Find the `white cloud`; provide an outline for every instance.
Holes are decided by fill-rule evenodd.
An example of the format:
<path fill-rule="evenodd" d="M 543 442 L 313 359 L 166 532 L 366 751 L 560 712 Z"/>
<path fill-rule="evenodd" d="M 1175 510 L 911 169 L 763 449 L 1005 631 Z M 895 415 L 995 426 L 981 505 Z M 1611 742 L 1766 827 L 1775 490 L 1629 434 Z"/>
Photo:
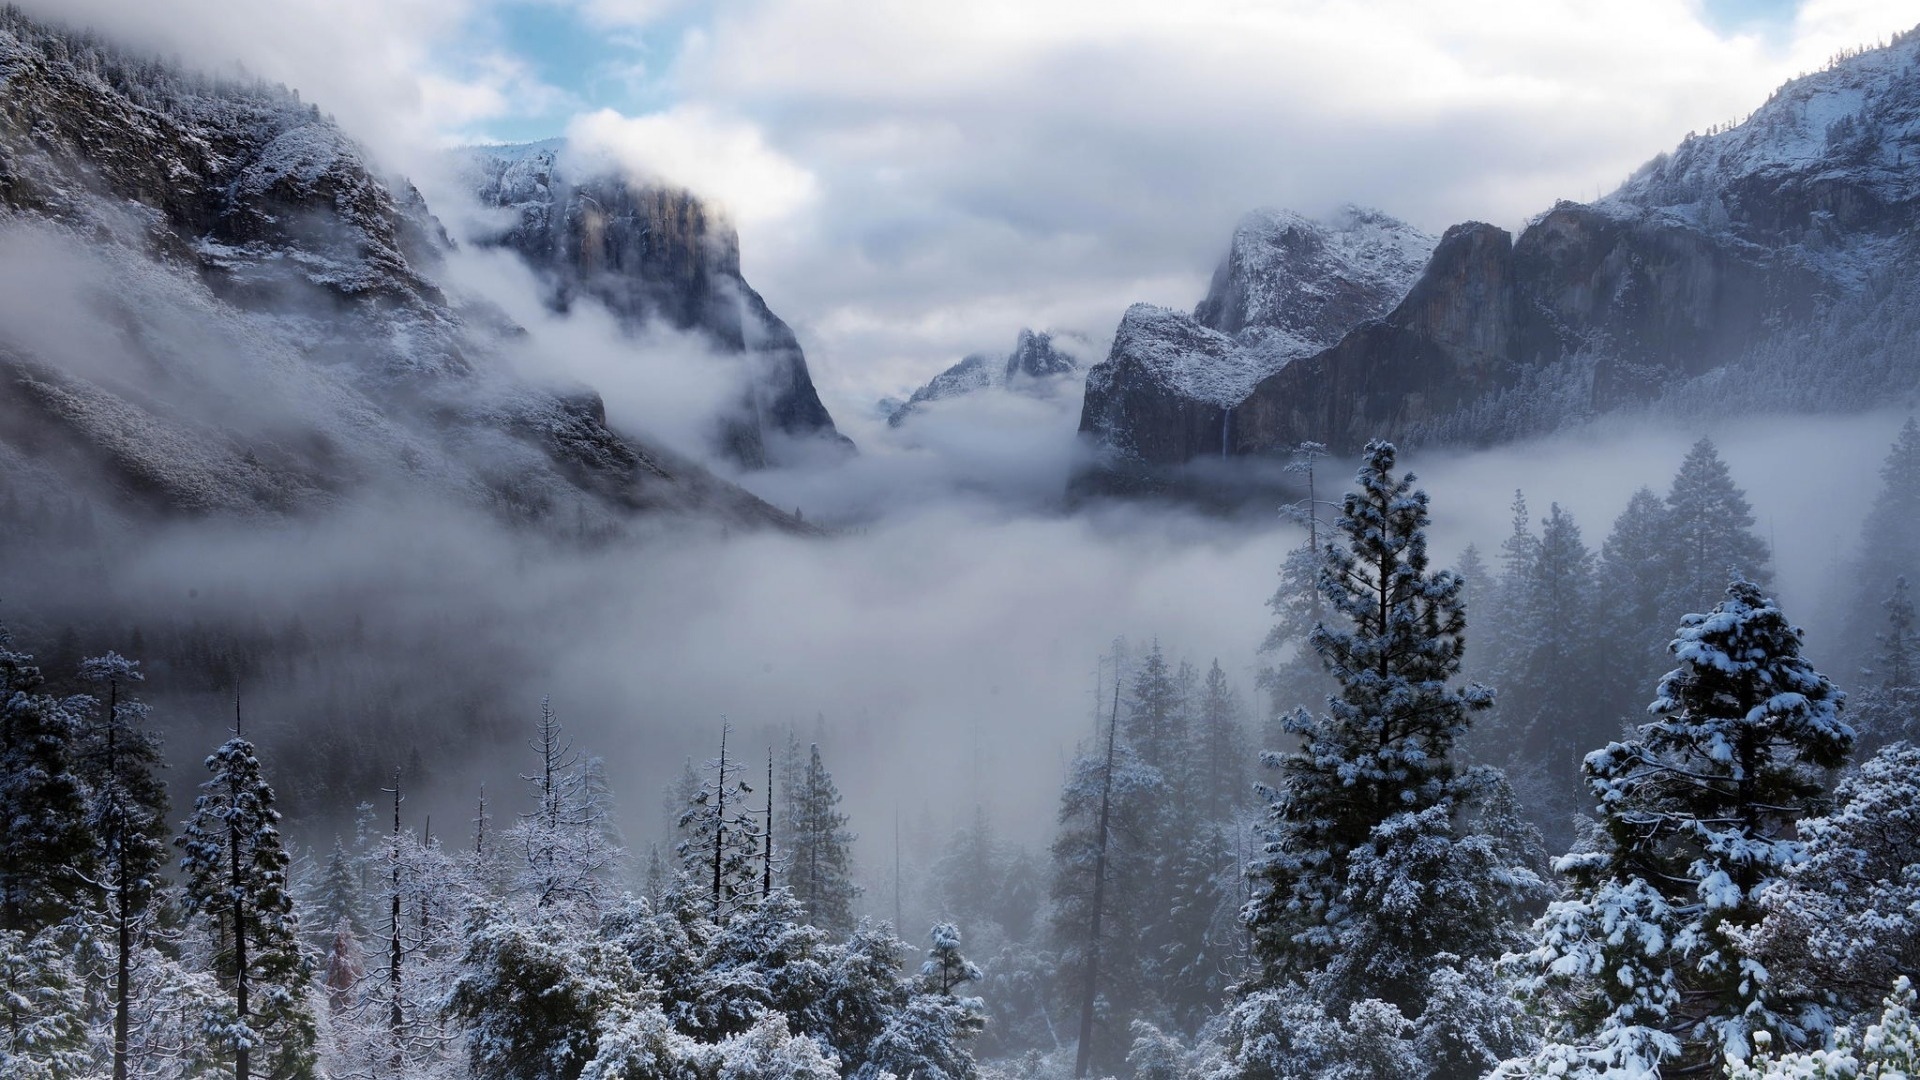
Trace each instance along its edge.
<path fill-rule="evenodd" d="M 746 226 L 780 220 L 806 207 L 818 195 L 814 175 L 770 147 L 756 125 L 697 103 L 630 118 L 608 108 L 574 118 L 566 133 L 578 153 L 608 155 L 621 167 L 638 176 L 684 186 L 719 204 L 732 218 Z"/>

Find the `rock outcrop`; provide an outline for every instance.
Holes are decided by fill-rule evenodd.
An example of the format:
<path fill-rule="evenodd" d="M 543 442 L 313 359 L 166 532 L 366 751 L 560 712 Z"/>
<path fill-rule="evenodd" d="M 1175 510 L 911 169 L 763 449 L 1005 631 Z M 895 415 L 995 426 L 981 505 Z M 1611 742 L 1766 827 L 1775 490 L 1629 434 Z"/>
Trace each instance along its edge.
<path fill-rule="evenodd" d="M 1920 34 L 1911 33 L 1786 85 L 1741 125 L 1689 139 L 1639 170 L 1618 191 L 1591 205 L 1562 202 L 1536 218 L 1515 238 L 1494 226 L 1471 222 L 1448 230 L 1417 279 L 1387 311 L 1326 304 L 1352 320 L 1335 340 L 1276 365 L 1237 394 L 1223 391 L 1244 377 L 1246 361 L 1170 318 L 1146 319 L 1129 311 L 1109 362 L 1090 377 L 1081 427 L 1105 448 L 1108 470 L 1141 473 L 1212 456 L 1277 455 L 1308 439 L 1353 452 L 1368 438 L 1474 446 L 1541 433 L 1622 409 L 1750 411 L 1862 408 L 1920 390 L 1920 329 L 1913 315 L 1920 282 Z M 1301 293 L 1297 258 L 1237 272 L 1232 252 L 1196 314 L 1213 328 L 1243 335 L 1263 308 L 1258 290 L 1240 282 L 1273 281 L 1275 293 Z M 1224 390 L 1205 404 L 1179 385 L 1208 385 Z"/>
<path fill-rule="evenodd" d="M 593 391 L 543 389 L 513 375 L 499 350 L 519 329 L 449 296 L 437 281 L 448 239 L 412 186 L 382 176 L 332 121 L 288 90 L 255 82 L 204 78 L 33 22 L 12 9 L 0 15 L 0 169 L 0 258 L 16 285 L 0 303 L 0 462 L 11 495 L 88 491 L 109 515 L 300 512 L 376 489 L 418 490 L 573 534 L 615 531 L 638 510 L 673 507 L 736 522 L 794 526 L 786 516 L 633 433 L 612 431 Z"/>
<path fill-rule="evenodd" d="M 1389 311 L 1419 275 L 1434 244 L 1431 237 L 1380 212 L 1348 206 L 1323 222 L 1285 211 L 1259 210 L 1242 219 L 1205 297 L 1191 315 L 1147 305 L 1135 305 L 1124 316 L 1107 359 L 1089 372 L 1080 428 L 1108 452 L 1108 468 L 1121 473 L 1179 465 L 1199 457 L 1228 455 L 1235 444 L 1236 409 L 1262 380 L 1335 343 L 1352 327 Z"/>
<path fill-rule="evenodd" d="M 885 410 L 890 427 L 899 427 L 928 403 L 998 389 L 1043 398 L 1055 397 L 1081 368 L 1089 344 L 1077 334 L 1021 329 L 1012 352 L 1001 358 L 982 353 L 971 354 L 930 380 L 907 399 Z"/>
<path fill-rule="evenodd" d="M 514 221 L 503 231 L 482 241 L 513 249 L 548 281 L 550 303 L 562 311 L 583 296 L 599 301 L 633 332 L 657 321 L 680 331 L 700 331 L 720 350 L 747 356 L 750 375 L 737 415 L 725 419 L 717 437 L 722 449 L 741 465 L 754 469 L 777 461 L 781 440 L 824 440 L 851 451 L 817 395 L 798 339 L 741 275 L 738 235 L 707 203 L 683 190 L 629 181 L 611 167 L 573 168 L 565 143 L 554 142 L 471 150 L 475 189 L 484 204 L 514 209 Z"/>

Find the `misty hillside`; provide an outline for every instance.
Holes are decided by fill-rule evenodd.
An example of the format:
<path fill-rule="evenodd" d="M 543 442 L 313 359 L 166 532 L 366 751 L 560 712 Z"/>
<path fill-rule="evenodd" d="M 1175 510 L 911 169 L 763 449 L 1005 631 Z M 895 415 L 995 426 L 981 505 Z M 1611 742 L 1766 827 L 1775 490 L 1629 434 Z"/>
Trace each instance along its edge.
<path fill-rule="evenodd" d="M 1704 409 L 1750 414 L 1783 409 L 1848 412 L 1912 397 L 1920 381 L 1914 345 L 1916 187 L 1920 181 L 1920 38 L 1909 33 L 1878 49 L 1860 50 L 1783 87 L 1742 123 L 1688 139 L 1645 165 L 1614 193 L 1590 205 L 1563 201 L 1533 219 L 1519 235 L 1474 221 L 1449 228 L 1416 277 L 1398 279 L 1397 294 L 1377 310 L 1355 307 L 1337 321 L 1336 342 L 1288 353 L 1249 380 L 1241 351 L 1192 327 L 1171 335 L 1145 308 L 1127 314 L 1111 355 L 1092 374 L 1081 426 L 1106 452 L 1105 474 L 1133 476 L 1207 456 L 1268 456 L 1310 439 L 1349 452 L 1373 436 L 1415 445 L 1481 446 L 1559 430 L 1611 412 L 1693 415 Z M 1295 290 L 1319 273 L 1339 281 L 1350 273 L 1293 257 L 1260 268 L 1230 254 L 1214 281 L 1249 280 L 1234 291 Z M 1195 315 L 1203 325 L 1237 310 L 1211 293 Z"/>
<path fill-rule="evenodd" d="M 1787 84 L 1745 122 L 1688 139 L 1591 204 L 1559 202 L 1516 234 L 1474 221 L 1435 235 L 1351 200 L 1499 206 L 1619 161 L 1746 63 L 1769 82 L 1834 32 L 1813 3 L 1734 27 L 1719 6 L 1137 5 L 651 4 L 31 1 L 87 33 L 0 8 L 0 1080 L 1904 1080 L 1920 1076 L 1920 322 L 1920 31 Z M 1332 213 L 1244 213 L 1210 279 L 1193 276 L 1195 222 L 1230 222 L 1263 191 Z M 340 114 L 230 69 L 234 52 L 327 91 Z M 1104 361 L 1080 334 L 1008 328 L 1090 325 L 1119 321 Z M 1123 301 L 1207 284 L 1192 310 Z"/>
<path fill-rule="evenodd" d="M 638 433 L 613 431 L 592 388 L 542 387 L 513 372 L 502 353 L 522 336 L 502 315 L 442 288 L 437 275 L 451 242 L 412 186 L 381 175 L 318 108 L 281 87 L 196 76 L 73 33 L 44 28 L 9 10 L 0 29 L 0 74 L 8 91 L 0 120 L 1 200 L 9 211 L 0 250 L 8 281 L 0 353 L 10 391 L 0 403 L 0 442 L 14 499 L 85 498 L 110 517 L 293 512 L 326 507 L 374 490 L 411 490 L 563 531 L 617 532 L 628 515 L 653 508 L 683 510 L 738 524 L 786 525 L 783 516 Z"/>

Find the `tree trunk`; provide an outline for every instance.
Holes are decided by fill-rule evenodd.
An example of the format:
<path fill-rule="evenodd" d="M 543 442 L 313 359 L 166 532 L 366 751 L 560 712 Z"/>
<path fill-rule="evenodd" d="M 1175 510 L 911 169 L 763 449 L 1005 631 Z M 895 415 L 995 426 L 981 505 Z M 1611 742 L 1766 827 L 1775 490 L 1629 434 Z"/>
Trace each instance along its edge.
<path fill-rule="evenodd" d="M 1117 711 L 1121 678 L 1116 667 L 1116 683 L 1109 726 L 1095 849 L 1096 857 L 1087 952 L 1087 964 L 1083 988 L 1080 1026 L 1075 1071 L 1075 1078 L 1085 1077 L 1090 1067 L 1096 1002 L 1104 901 L 1107 853 L 1117 729 Z"/>

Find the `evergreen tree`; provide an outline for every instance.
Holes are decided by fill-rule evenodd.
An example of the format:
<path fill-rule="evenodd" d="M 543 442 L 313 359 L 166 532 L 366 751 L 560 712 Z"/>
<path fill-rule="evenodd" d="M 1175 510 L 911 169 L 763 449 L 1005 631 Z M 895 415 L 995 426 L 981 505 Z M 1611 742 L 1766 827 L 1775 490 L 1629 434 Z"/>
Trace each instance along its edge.
<path fill-rule="evenodd" d="M 1754 516 L 1743 492 L 1735 483 L 1710 439 L 1703 438 L 1689 450 L 1666 497 L 1664 539 L 1669 561 L 1667 590 L 1662 602 L 1663 626 L 1677 625 L 1681 616 L 1701 610 L 1713 601 L 1733 573 L 1764 587 L 1770 579 L 1768 545 L 1752 531 Z"/>
<path fill-rule="evenodd" d="M 253 744 L 237 733 L 205 760 L 210 773 L 180 838 L 187 913 L 201 919 L 218 945 L 215 969 L 230 997 L 220 1014 L 208 1017 L 207 1027 L 231 1053 L 237 1080 L 246 1080 L 257 1063 L 267 1077 L 294 1078 L 313 1074 L 316 1028 L 305 997 L 310 971 L 298 945 L 298 926 L 288 882 L 289 857 L 280 838 L 274 792 L 265 780 Z"/>
<path fill-rule="evenodd" d="M 1157 639 L 1135 673 L 1127 702 L 1123 737 L 1144 762 L 1171 780 L 1182 764 L 1187 740 L 1186 716 L 1178 682 L 1168 665 L 1160 644 Z"/>
<path fill-rule="evenodd" d="M 0 927 L 30 940 L 44 928 L 70 916 L 91 900 L 97 842 L 89 827 L 88 789 L 78 772 L 79 722 L 65 704 L 43 692 L 44 681 L 31 656 L 12 650 L 10 635 L 0 628 Z"/>
<path fill-rule="evenodd" d="M 1920 646 L 1915 637 L 1915 609 L 1906 576 L 1895 578 L 1892 594 L 1882 603 L 1886 616 L 1886 631 L 1879 636 L 1880 660 L 1877 673 L 1883 690 L 1894 691 L 1920 686 L 1920 678 L 1916 677 L 1917 662 L 1920 658 Z"/>
<path fill-rule="evenodd" d="M 99 719 L 84 744 L 83 769 L 92 786 L 87 825 L 97 844 L 92 861 L 99 867 L 98 900 L 112 937 L 113 1080 L 127 1080 L 132 1019 L 133 967 L 167 856 L 167 793 L 157 774 L 162 765 L 158 741 L 143 725 L 149 710 L 127 691 L 143 679 L 137 663 L 111 652 L 81 664 L 82 679 L 106 686 L 107 700 L 97 704 Z"/>
<path fill-rule="evenodd" d="M 1666 598 L 1670 592 L 1671 561 L 1668 548 L 1666 503 L 1650 487 L 1636 489 L 1602 546 L 1598 572 L 1597 635 L 1610 646 L 1595 652 L 1600 668 L 1599 711 L 1622 722 L 1638 710 L 1647 680 L 1660 670 L 1672 622 L 1666 618 Z"/>
<path fill-rule="evenodd" d="M 716 918 L 759 892 L 759 868 L 755 864 L 762 836 L 746 800 L 754 789 L 738 777 L 742 766 L 737 758 L 729 758 L 727 741 L 732 727 L 723 723 L 719 757 L 706 763 L 712 776 L 691 798 L 678 820 L 684 837 L 676 847 L 685 875 L 707 888 L 711 910 Z"/>
<path fill-rule="evenodd" d="M 786 827 L 790 835 L 789 860 L 785 873 L 786 881 L 813 924 L 839 936 L 851 932 L 855 923 L 853 904 L 861 889 L 852 880 L 850 846 L 856 835 L 847 830 L 848 817 L 839 811 L 840 793 L 824 765 L 818 744 L 811 745 L 797 787 L 789 789 L 789 808 Z"/>
<path fill-rule="evenodd" d="M 321 928 L 317 940 L 330 945 L 343 927 L 354 936 L 364 936 L 366 929 L 359 875 L 353 859 L 337 836 L 323 868 L 321 879 L 310 904 L 316 927 Z"/>
<path fill-rule="evenodd" d="M 1054 863 L 1049 930 L 1059 955 L 1060 999 L 1075 1001 L 1078 1017 L 1076 1076 L 1117 1066 L 1125 1054 L 1126 1023 L 1148 995 L 1141 933 L 1151 915 L 1154 859 L 1146 840 L 1155 833 L 1155 810 L 1164 803 L 1165 782 L 1158 771 L 1145 764 L 1119 736 L 1119 681 L 1116 676 L 1113 702 L 1095 750 L 1075 757 L 1062 796 L 1058 834 L 1052 848 Z"/>
<path fill-rule="evenodd" d="M 22 1080 L 75 1080 L 94 1075 L 87 1041 L 85 986 L 56 930 L 43 930 L 31 936 L 0 928 L 0 1076 Z"/>
<path fill-rule="evenodd" d="M 1247 802 L 1252 790 L 1246 767 L 1249 753 L 1240 700 L 1216 657 L 1208 670 L 1200 696 L 1195 737 L 1198 809 L 1206 821 L 1215 823 L 1227 820 Z"/>
<path fill-rule="evenodd" d="M 1297 711 L 1287 725 L 1305 744 L 1292 754 L 1267 753 L 1264 760 L 1281 775 L 1277 786 L 1265 790 L 1270 806 L 1264 857 L 1253 868 L 1257 891 L 1246 912 L 1265 985 L 1320 970 L 1334 957 L 1341 935 L 1356 917 L 1347 896 L 1349 867 L 1354 856 L 1389 819 L 1452 805 L 1457 777 L 1450 749 L 1468 727 L 1471 714 L 1491 706 L 1492 693 L 1479 685 L 1456 687 L 1466 619 L 1458 601 L 1460 582 L 1450 571 L 1429 572 L 1426 549 L 1427 495 L 1413 488 L 1413 476 L 1393 477 L 1395 450 L 1389 443 L 1371 442 L 1337 525 L 1347 546 L 1327 545 L 1322 586 L 1328 608 L 1347 625 L 1337 630 L 1323 625 L 1313 635 L 1313 645 L 1341 687 L 1324 718 Z"/>
<path fill-rule="evenodd" d="M 1761 893 L 1804 857 L 1796 823 L 1824 796 L 1827 775 L 1844 761 L 1854 737 L 1838 715 L 1843 696 L 1801 656 L 1801 635 L 1754 583 L 1736 579 L 1711 613 L 1686 616 L 1671 647 L 1679 665 L 1664 677 L 1639 736 L 1588 755 L 1586 771 L 1607 831 L 1600 850 L 1566 856 L 1557 865 L 1574 879 L 1577 895 L 1554 905 L 1535 928 L 1540 942 L 1527 959 L 1530 992 L 1560 1007 L 1552 1043 L 1512 1070 L 1586 1076 L 1610 1069 L 1711 1070 L 1728 1054 L 1744 1059 L 1751 1051 L 1750 1033 L 1763 1027 L 1799 1046 L 1814 1034 L 1802 1006 L 1779 992 L 1752 954 L 1751 941 L 1762 916 Z"/>
<path fill-rule="evenodd" d="M 607 897 L 606 873 L 618 862 L 619 850 L 608 840 L 605 808 L 594 803 L 587 766 L 565 734 L 549 701 L 543 698 L 534 737 L 527 743 L 536 760 L 536 770 L 525 776 L 535 805 L 508 832 L 508 846 L 524 854 L 517 888 L 539 908 L 586 921 L 596 919 Z"/>
<path fill-rule="evenodd" d="M 1852 602 L 1846 616 L 1844 648 L 1847 657 L 1859 666 L 1877 661 L 1876 634 L 1884 629 L 1882 604 L 1888 583 L 1898 577 L 1920 578 L 1920 477 L 1920 423 L 1910 416 L 1893 442 L 1880 470 L 1881 486 L 1862 526 L 1859 558 L 1854 568 L 1854 587 L 1846 594 Z"/>

